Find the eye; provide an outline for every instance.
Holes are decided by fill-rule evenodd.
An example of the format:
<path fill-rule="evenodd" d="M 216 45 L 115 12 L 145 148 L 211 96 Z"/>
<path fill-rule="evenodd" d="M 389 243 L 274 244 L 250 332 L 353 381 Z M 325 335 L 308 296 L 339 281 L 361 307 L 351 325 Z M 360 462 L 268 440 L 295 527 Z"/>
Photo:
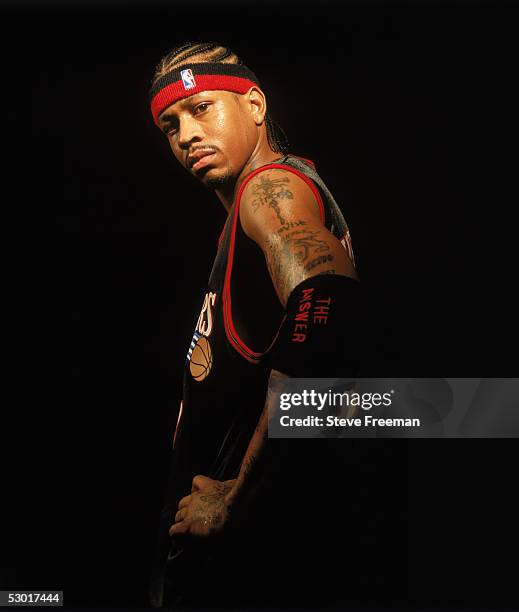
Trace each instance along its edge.
<path fill-rule="evenodd" d="M 171 136 L 177 133 L 178 129 L 178 125 L 176 124 L 171 123 L 164 129 L 164 133 L 168 136 Z"/>
<path fill-rule="evenodd" d="M 201 103 L 195 107 L 194 114 L 199 114 L 205 112 L 210 105 L 210 103 L 208 102 L 204 102 L 202 103 Z"/>

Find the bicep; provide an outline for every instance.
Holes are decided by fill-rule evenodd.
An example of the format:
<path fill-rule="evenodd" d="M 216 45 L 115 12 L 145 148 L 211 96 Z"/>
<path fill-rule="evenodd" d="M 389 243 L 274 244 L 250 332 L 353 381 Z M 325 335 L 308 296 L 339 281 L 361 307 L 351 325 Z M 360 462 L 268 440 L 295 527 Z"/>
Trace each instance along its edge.
<path fill-rule="evenodd" d="M 299 177 L 287 171 L 279 170 L 268 170 L 257 175 L 250 181 L 243 193 L 240 208 L 240 218 L 244 232 L 262 248 L 273 285 L 282 304 L 286 305 L 287 299 L 291 292 L 299 283 L 312 276 L 323 273 L 344 275 L 357 278 L 354 266 L 342 244 L 323 224 L 319 207 L 312 189 Z"/>

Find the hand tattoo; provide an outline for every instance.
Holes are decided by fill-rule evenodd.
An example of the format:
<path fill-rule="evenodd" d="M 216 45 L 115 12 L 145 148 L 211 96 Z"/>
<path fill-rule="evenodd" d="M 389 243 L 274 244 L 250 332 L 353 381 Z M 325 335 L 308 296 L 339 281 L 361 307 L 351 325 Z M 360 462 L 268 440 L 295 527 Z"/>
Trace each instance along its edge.
<path fill-rule="evenodd" d="M 210 525 L 215 526 L 219 524 L 225 509 L 225 497 L 232 488 L 232 484 L 228 484 L 219 482 L 214 484 L 215 491 L 212 493 L 200 495 L 199 500 L 200 502 L 197 506 L 193 514 L 194 518 L 201 520 L 204 526 Z"/>

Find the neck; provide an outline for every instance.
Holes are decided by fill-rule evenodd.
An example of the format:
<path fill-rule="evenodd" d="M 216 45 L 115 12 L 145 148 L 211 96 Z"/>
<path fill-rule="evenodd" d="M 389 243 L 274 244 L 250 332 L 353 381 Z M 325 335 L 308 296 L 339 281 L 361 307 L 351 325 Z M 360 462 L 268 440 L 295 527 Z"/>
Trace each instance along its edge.
<path fill-rule="evenodd" d="M 215 193 L 222 203 L 227 212 L 229 212 L 239 188 L 245 177 L 256 169 L 283 157 L 283 154 L 272 150 L 268 143 L 259 141 L 253 152 L 237 177 L 224 187 L 215 189 Z"/>

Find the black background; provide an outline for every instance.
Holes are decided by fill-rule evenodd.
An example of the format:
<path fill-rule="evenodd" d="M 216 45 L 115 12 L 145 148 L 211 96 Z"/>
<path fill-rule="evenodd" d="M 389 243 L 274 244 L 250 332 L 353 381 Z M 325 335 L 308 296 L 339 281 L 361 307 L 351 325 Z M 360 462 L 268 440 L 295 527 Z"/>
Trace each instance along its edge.
<path fill-rule="evenodd" d="M 274 115 L 289 135 L 293 152 L 312 159 L 343 209 L 350 226 L 359 271 L 370 300 L 370 373 L 382 376 L 512 376 L 518 372 L 515 224 L 517 157 L 513 124 L 517 106 L 513 96 L 517 70 L 517 12 L 512 3 L 270 3 L 119 3 L 111 4 L 22 4 L 2 7 L 5 227 L 6 330 L 14 338 L 6 352 L 15 373 L 9 373 L 2 430 L 5 492 L 2 496 L 0 588 L 65 589 L 68 605 L 78 607 L 145 607 L 150 559 L 167 466 L 166 459 L 180 394 L 181 369 L 225 214 L 215 197 L 178 169 L 165 141 L 152 123 L 146 93 L 155 63 L 169 48 L 186 40 L 218 40 L 236 50 L 261 79 Z M 514 440 L 387 441 L 374 466 L 373 487 L 383 487 L 385 522 L 394 525 L 392 567 L 380 566 L 376 554 L 366 572 L 379 576 L 382 586 L 364 599 L 388 604 L 512 606 L 516 603 L 514 561 L 517 557 L 517 446 Z M 344 551 L 330 551 L 330 561 L 339 562 Z"/>

